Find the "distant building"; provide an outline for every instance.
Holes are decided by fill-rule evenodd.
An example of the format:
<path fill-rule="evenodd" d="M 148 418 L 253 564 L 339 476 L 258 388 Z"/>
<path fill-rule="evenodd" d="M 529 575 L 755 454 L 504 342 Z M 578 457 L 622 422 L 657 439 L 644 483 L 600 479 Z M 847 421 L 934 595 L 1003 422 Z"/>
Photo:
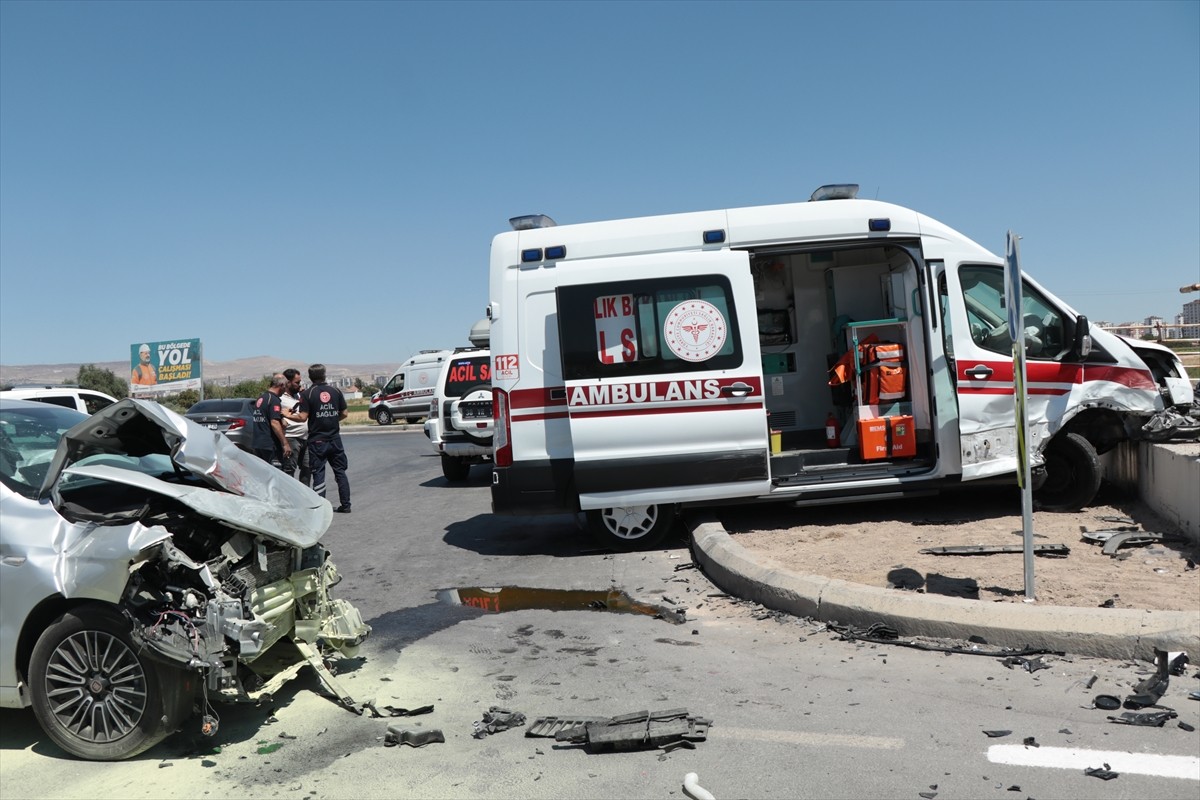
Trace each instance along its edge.
<path fill-rule="evenodd" d="M 1183 324 L 1182 333 L 1182 338 L 1200 338 L 1200 298 L 1184 304 L 1180 318 L 1181 323 Z"/>

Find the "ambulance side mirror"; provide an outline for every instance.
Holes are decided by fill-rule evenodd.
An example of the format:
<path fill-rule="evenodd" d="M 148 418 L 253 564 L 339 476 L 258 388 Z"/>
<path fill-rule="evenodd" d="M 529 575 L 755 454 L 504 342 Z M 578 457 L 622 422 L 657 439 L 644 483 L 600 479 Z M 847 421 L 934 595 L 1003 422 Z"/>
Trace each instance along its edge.
<path fill-rule="evenodd" d="M 1090 334 L 1090 323 L 1085 315 L 1076 316 L 1073 347 L 1072 354 L 1081 359 L 1086 358 L 1090 352 L 1092 347 L 1092 340 Z"/>

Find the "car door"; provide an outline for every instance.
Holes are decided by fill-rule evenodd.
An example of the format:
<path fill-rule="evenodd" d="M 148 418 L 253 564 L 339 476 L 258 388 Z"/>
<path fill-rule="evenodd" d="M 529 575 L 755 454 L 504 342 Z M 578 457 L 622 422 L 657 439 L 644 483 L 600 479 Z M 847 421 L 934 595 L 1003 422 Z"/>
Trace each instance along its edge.
<path fill-rule="evenodd" d="M 574 463 L 574 477 L 582 509 L 600 508 L 622 503 L 653 504 L 764 494 L 769 491 L 769 448 L 752 280 L 746 252 L 710 251 L 607 258 L 573 264 L 556 291 L 561 356 Z"/>
<path fill-rule="evenodd" d="M 1005 299 L 1003 266 L 949 258 L 940 286 L 947 354 L 952 356 L 960 420 L 960 449 L 964 481 L 1016 471 L 1016 442 L 1014 365 Z M 1080 381 L 1082 364 L 1071 360 L 1073 319 L 1028 280 L 1023 278 L 1021 315 L 1026 351 L 1027 415 L 1030 427 L 1030 453 L 1039 453 L 1043 439 L 1053 432 L 1051 421 L 1062 419 L 1074 386 Z"/>

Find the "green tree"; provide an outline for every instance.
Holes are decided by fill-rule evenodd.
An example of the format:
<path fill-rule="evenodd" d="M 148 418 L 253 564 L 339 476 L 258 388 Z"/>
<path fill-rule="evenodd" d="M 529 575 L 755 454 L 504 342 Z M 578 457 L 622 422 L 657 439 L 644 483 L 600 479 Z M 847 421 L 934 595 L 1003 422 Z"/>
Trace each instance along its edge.
<path fill-rule="evenodd" d="M 200 394 L 198 390 L 192 389 L 188 389 L 180 392 L 165 403 L 180 413 L 184 413 L 200 400 Z"/>
<path fill-rule="evenodd" d="M 109 369 L 97 367 L 92 364 L 85 364 L 80 366 L 75 382 L 79 387 L 101 392 L 118 399 L 128 397 L 128 382 L 115 374 Z"/>

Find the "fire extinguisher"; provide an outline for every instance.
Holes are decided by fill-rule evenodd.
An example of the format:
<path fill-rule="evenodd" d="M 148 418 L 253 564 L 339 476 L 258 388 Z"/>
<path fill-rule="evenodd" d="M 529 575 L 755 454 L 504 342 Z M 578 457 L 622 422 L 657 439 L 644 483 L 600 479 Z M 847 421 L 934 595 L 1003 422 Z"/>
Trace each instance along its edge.
<path fill-rule="evenodd" d="M 832 448 L 836 448 L 840 447 L 840 440 L 838 431 L 839 425 L 838 421 L 833 412 L 831 410 L 825 422 L 825 431 L 827 447 Z"/>

